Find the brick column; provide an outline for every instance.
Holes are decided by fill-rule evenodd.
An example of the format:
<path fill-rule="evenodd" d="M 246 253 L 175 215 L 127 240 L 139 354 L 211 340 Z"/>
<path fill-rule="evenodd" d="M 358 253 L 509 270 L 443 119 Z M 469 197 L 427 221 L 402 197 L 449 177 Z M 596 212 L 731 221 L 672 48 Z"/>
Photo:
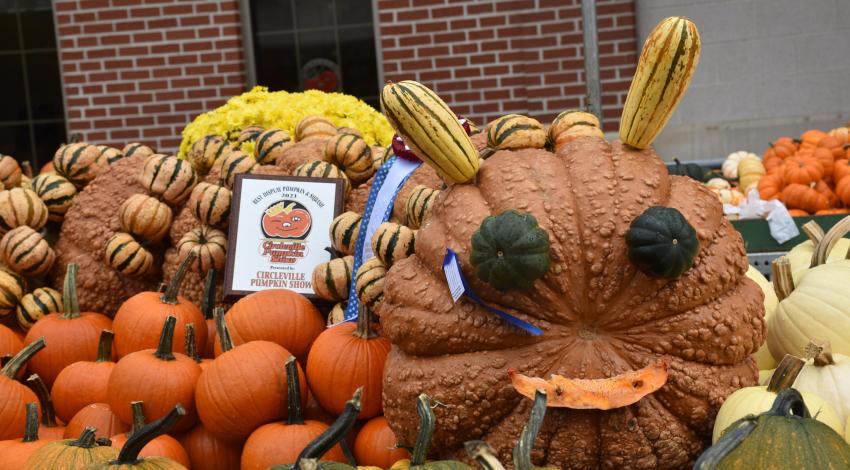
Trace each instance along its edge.
<path fill-rule="evenodd" d="M 546 123 L 563 109 L 584 107 L 585 95 L 581 26 L 581 8 L 579 0 L 500 0 L 484 2 L 471 0 L 378 0 L 380 44 L 382 48 L 384 78 L 393 81 L 412 79 L 422 82 L 436 91 L 458 112 L 483 123 L 506 113 L 530 114 Z M 600 68 L 605 130 L 615 130 L 636 63 L 636 32 L 633 0 L 600 0 L 597 4 Z"/>
<path fill-rule="evenodd" d="M 222 104 L 226 99 L 243 91 L 245 85 L 238 0 L 54 0 L 54 12 L 58 35 L 59 57 L 63 79 L 68 133 L 80 132 L 89 142 L 121 146 L 130 141 L 141 141 L 163 152 L 176 152 L 183 127 L 197 115 Z"/>

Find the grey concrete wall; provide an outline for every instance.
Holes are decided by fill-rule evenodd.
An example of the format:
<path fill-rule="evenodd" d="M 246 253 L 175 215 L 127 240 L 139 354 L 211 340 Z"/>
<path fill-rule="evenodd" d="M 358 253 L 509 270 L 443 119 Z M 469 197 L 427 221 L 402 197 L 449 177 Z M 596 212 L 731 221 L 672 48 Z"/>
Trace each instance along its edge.
<path fill-rule="evenodd" d="M 717 160 L 736 150 L 748 150 L 761 153 L 769 141 L 781 135 L 797 135 L 809 128 L 831 129 L 842 125 L 850 119 L 850 0 L 636 0 L 638 36 L 640 46 L 658 21 L 669 16 L 686 16 L 694 21 L 700 33 L 703 49 L 700 62 L 690 87 L 666 128 L 656 141 L 655 147 L 665 159 L 698 160 Z"/>

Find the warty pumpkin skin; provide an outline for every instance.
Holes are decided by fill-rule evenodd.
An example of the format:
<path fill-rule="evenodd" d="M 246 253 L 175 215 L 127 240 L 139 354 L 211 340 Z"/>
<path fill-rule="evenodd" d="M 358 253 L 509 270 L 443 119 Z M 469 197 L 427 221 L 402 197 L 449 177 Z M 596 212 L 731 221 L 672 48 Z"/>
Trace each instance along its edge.
<path fill-rule="evenodd" d="M 98 445 L 95 441 L 95 431 L 94 427 L 89 427 L 76 437 L 52 442 L 47 444 L 31 455 L 21 470 L 77 470 L 85 467 L 86 465 L 117 457 L 119 451 L 109 446 Z"/>
<path fill-rule="evenodd" d="M 109 330 L 102 330 L 100 336 L 97 355 L 94 361 L 79 361 L 71 364 L 63 369 L 58 375 L 52 387 L 52 393 L 57 415 L 63 422 L 69 422 L 77 412 L 90 403 L 103 403 L 107 401 L 107 390 L 109 378 L 115 365 L 112 359 L 113 332 Z"/>
<path fill-rule="evenodd" d="M 757 372 L 752 355 L 765 340 L 764 307 L 759 287 L 744 276 L 749 266 L 741 237 L 722 214 L 722 207 L 710 190 L 689 178 L 668 176 L 661 161 L 652 150 L 639 151 L 595 138 L 575 139 L 555 154 L 540 150 L 498 151 L 482 164 L 476 184 L 451 185 L 432 206 L 427 224 L 418 231 L 415 254 L 395 264 L 385 277 L 384 300 L 377 310 L 385 336 L 394 344 L 384 369 L 383 410 L 394 432 L 406 444 L 413 442 L 416 417 L 410 405 L 421 392 L 446 405 L 435 409 L 439 425 L 433 437 L 440 457 L 458 456 L 464 441 L 481 438 L 494 447 L 501 461 L 507 461 L 531 404 L 517 395 L 506 378 L 509 367 L 536 377 L 604 378 L 641 368 L 662 358 L 669 361 L 669 380 L 661 389 L 630 406 L 609 411 L 553 409 L 547 414 L 538 442 L 548 453 L 534 453 L 534 463 L 568 469 L 619 468 L 685 468 L 703 448 L 720 402 L 736 389 L 757 383 Z M 516 208 L 532 214 L 550 237 L 551 268 L 527 291 L 507 290 L 502 294 L 479 279 L 470 263 L 470 240 L 483 218 Z M 631 221 L 653 205 L 677 208 L 695 229 L 700 246 L 692 268 L 673 281 L 646 276 L 629 262 L 625 236 Z M 454 249 L 471 288 L 488 303 L 544 329 L 542 336 L 528 336 L 467 299 L 453 305 L 441 266 L 447 248 Z"/>

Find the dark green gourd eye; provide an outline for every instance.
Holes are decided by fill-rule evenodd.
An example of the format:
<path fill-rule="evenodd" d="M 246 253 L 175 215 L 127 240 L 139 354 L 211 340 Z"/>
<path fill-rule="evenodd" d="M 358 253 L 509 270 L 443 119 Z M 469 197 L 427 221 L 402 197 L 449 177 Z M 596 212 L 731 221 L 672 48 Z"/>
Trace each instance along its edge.
<path fill-rule="evenodd" d="M 531 214 L 512 210 L 507 210 L 501 214 L 485 218 L 478 230 L 473 234 L 472 243 L 471 263 L 476 269 L 477 276 L 498 290 L 515 289 L 526 289 L 532 286 L 533 282 L 545 274 L 550 264 L 548 233 L 538 226 L 536 219 Z"/>
<path fill-rule="evenodd" d="M 629 248 L 629 259 L 643 272 L 654 277 L 676 278 L 690 269 L 699 250 L 699 241 L 693 227 L 677 209 L 658 206 L 649 208 L 632 222 L 626 236 L 626 241 Z"/>

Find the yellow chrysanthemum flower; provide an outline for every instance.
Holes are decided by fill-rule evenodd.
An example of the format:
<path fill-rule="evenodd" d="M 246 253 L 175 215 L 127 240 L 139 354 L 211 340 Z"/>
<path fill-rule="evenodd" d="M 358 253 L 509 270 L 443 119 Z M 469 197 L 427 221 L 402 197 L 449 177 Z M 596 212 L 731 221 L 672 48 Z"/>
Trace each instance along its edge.
<path fill-rule="evenodd" d="M 339 93 L 326 93 L 316 90 L 297 93 L 291 93 L 283 91 L 271 92 L 266 87 L 258 86 L 248 92 L 234 97 L 221 107 L 198 116 L 182 132 L 182 140 L 178 154 L 179 158 L 185 158 L 189 149 L 194 142 L 208 135 L 221 135 L 235 141 L 241 129 L 250 125 L 258 125 L 268 129 L 276 128 L 285 130 L 292 134 L 296 125 L 302 118 L 312 115 L 324 117 L 338 127 L 349 127 L 359 130 L 366 141 L 371 145 L 389 145 L 394 132 L 383 115 L 356 97 Z M 241 149 L 249 154 L 253 152 L 253 142 L 242 144 Z"/>

